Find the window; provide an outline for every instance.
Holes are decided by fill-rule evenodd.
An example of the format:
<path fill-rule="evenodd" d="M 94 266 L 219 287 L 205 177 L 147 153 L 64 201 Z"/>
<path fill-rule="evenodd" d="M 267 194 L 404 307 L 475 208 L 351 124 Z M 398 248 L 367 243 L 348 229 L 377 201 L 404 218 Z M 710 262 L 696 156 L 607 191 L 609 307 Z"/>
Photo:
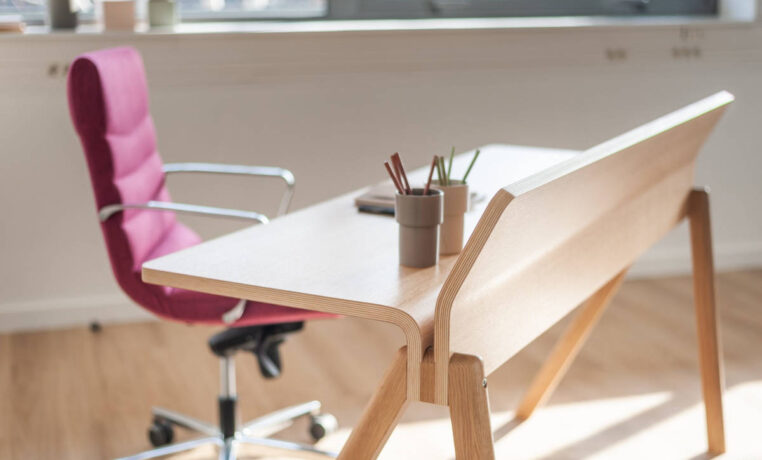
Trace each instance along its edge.
<path fill-rule="evenodd" d="M 298 19 L 319 18 L 325 16 L 327 0 L 176 0 L 179 5 L 181 15 L 184 20 L 246 19 L 251 18 Z"/>
<path fill-rule="evenodd" d="M 304 19 L 325 17 L 327 9 L 327 0 L 177 0 L 182 20 L 219 20 L 242 19 Z M 0 15 L 21 15 L 27 22 L 42 23 L 45 19 L 47 0 L 0 0 Z M 92 0 L 70 0 L 82 6 L 80 17 L 86 19 L 94 17 Z M 138 11 L 146 10 L 143 6 L 147 0 L 137 0 L 139 6 Z"/>
<path fill-rule="evenodd" d="M 20 14 L 26 18 L 30 16 L 38 16 L 44 12 L 44 4 L 43 0 L 0 0 L 0 14 Z"/>
<path fill-rule="evenodd" d="M 716 15 L 718 11 L 717 0 L 178 0 L 182 20 L 273 19 L 311 19 L 327 17 L 334 19 L 383 19 L 462 17 L 517 17 L 540 16 L 594 16 L 609 15 L 613 16 Z M 28 22 L 43 22 L 45 15 L 45 0 L 0 0 L 0 14 L 21 14 Z M 84 4 L 83 18 L 92 17 L 92 0 L 71 0 Z M 140 3 L 148 0 L 136 0 Z"/>
<path fill-rule="evenodd" d="M 399 18 L 466 17 L 525 17 L 570 16 L 619 16 L 716 15 L 718 11 L 717 0 L 331 0 L 331 18 Z"/>

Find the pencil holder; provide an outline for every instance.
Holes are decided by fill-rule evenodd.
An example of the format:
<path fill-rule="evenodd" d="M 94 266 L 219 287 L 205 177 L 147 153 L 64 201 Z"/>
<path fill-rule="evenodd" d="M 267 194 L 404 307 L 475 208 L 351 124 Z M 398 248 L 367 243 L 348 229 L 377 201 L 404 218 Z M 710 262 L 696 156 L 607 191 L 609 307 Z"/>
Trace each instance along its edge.
<path fill-rule="evenodd" d="M 425 197 L 422 189 L 413 189 L 412 194 L 404 195 L 397 193 L 395 197 L 395 217 L 399 225 L 399 260 L 401 265 L 420 268 L 432 266 L 438 263 L 439 249 L 439 232 L 443 214 L 443 191 L 431 189 Z"/>
<path fill-rule="evenodd" d="M 469 207 L 470 194 L 468 185 L 459 180 L 451 180 L 449 186 L 439 185 L 439 181 L 433 181 L 432 186 L 444 193 L 444 216 L 440 231 L 440 240 L 439 251 L 441 255 L 457 254 L 462 250 L 464 237 L 464 215 Z"/>

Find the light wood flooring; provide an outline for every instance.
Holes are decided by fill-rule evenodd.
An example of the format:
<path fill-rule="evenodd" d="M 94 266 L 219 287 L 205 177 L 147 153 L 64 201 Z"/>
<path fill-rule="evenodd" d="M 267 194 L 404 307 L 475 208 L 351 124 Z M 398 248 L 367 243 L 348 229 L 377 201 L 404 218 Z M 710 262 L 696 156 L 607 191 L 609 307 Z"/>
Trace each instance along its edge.
<path fill-rule="evenodd" d="M 690 278 L 676 277 L 626 282 L 550 402 L 524 424 L 513 421 L 513 409 L 568 318 L 530 345 L 488 379 L 498 458 L 541 459 L 614 458 L 703 459 L 706 444 L 700 387 Z M 0 459 L 103 459 L 135 453 L 150 447 L 145 434 L 151 405 L 159 405 L 210 421 L 215 420 L 218 363 L 207 349 L 206 338 L 218 329 L 155 321 L 135 324 L 108 325 L 98 334 L 82 328 L 0 335 Z M 279 380 L 265 381 L 260 377 L 253 356 L 241 355 L 237 358 L 240 411 L 246 420 L 287 405 L 319 398 L 339 419 L 342 429 L 321 442 L 322 447 L 339 449 L 403 339 L 394 327 L 345 318 L 316 322 L 283 346 L 285 373 Z M 717 280 L 727 387 L 725 398 L 728 453 L 721 458 L 762 459 L 762 269 L 720 274 Z M 380 458 L 388 460 L 450 459 L 454 456 L 447 409 L 417 402 L 412 405 Z M 282 433 L 285 439 L 307 441 L 305 422 Z M 174 458 L 216 458 L 211 448 Z M 178 431 L 181 440 L 192 435 Z"/>

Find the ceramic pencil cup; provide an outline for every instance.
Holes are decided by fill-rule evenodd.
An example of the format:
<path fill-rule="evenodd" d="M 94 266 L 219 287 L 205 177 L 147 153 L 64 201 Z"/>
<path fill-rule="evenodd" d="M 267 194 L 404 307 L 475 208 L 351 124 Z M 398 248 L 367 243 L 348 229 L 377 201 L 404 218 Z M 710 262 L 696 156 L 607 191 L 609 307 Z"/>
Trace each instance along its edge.
<path fill-rule="evenodd" d="M 439 248 L 439 234 L 443 216 L 443 191 L 430 189 L 427 195 L 423 196 L 423 189 L 413 189 L 412 194 L 404 195 L 397 193 L 395 197 L 395 217 L 399 225 L 399 260 L 401 265 L 420 268 L 432 266 L 438 264 Z"/>
<path fill-rule="evenodd" d="M 468 210 L 470 198 L 469 186 L 458 180 L 452 180 L 448 186 L 440 185 L 438 181 L 433 181 L 432 186 L 444 193 L 444 216 L 440 231 L 440 239 L 439 252 L 443 255 L 457 254 L 462 250 L 464 241 L 464 214 Z"/>

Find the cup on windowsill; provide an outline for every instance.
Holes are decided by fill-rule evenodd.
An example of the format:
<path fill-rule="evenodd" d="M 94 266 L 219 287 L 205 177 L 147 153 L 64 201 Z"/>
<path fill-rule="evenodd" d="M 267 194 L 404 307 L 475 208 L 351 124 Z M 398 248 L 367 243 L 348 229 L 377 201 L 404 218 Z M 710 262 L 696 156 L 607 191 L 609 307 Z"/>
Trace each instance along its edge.
<path fill-rule="evenodd" d="M 439 251 L 441 255 L 447 255 L 458 254 L 462 250 L 464 242 L 464 214 L 469 209 L 470 194 L 468 185 L 459 180 L 451 180 L 449 185 L 440 185 L 439 181 L 432 181 L 432 187 L 443 192 L 444 197 L 443 222 L 440 229 L 440 238 Z"/>
<path fill-rule="evenodd" d="M 412 189 L 412 194 L 404 195 L 399 193 L 395 193 L 395 218 L 399 224 L 399 261 L 401 265 L 418 268 L 429 267 L 437 264 L 439 256 L 439 235 L 443 212 L 443 191 L 430 189 L 427 195 L 423 196 L 423 188 Z"/>
<path fill-rule="evenodd" d="M 135 0 L 104 0 L 102 3 L 104 30 L 109 31 L 134 31 L 136 22 L 135 15 Z"/>
<path fill-rule="evenodd" d="M 76 5 L 72 3 L 74 0 L 48 0 L 47 4 L 48 14 L 47 19 L 51 29 L 75 29 L 78 24 L 78 9 Z"/>
<path fill-rule="evenodd" d="M 148 8 L 149 26 L 152 28 L 173 26 L 178 23 L 178 12 L 176 2 L 175 0 L 148 0 Z"/>

